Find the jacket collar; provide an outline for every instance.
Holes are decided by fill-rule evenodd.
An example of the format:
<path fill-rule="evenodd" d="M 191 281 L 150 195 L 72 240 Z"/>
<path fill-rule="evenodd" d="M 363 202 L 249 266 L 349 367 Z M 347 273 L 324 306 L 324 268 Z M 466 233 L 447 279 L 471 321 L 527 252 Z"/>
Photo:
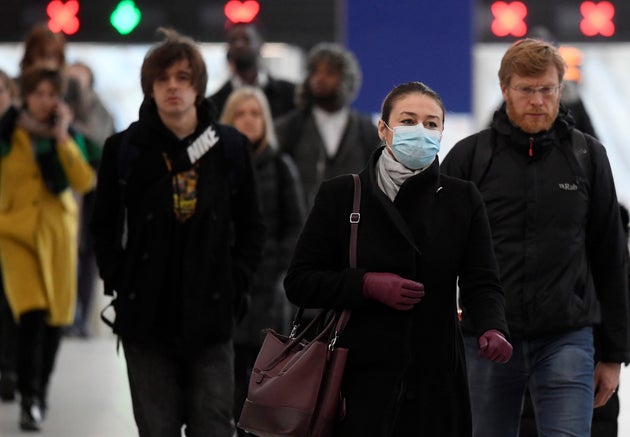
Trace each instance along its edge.
<path fill-rule="evenodd" d="M 171 130 L 166 127 L 160 118 L 158 113 L 156 103 L 152 100 L 145 100 L 142 104 L 139 110 L 139 120 L 137 129 L 133 139 L 135 144 L 141 147 L 157 148 L 168 153 L 175 153 L 183 147 L 186 147 L 213 123 L 212 110 L 211 104 L 207 99 L 203 99 L 201 103 L 197 106 L 197 112 L 198 124 L 193 134 L 186 138 L 180 140 Z"/>
<path fill-rule="evenodd" d="M 378 202 L 384 209 L 394 225 L 419 255 L 423 255 L 416 243 L 412 232 L 408 225 L 397 209 L 395 205 L 378 186 L 376 171 L 376 164 L 384 148 L 384 145 L 373 152 L 368 162 L 368 167 L 362 172 L 367 174 L 371 193 L 378 201 Z M 426 169 L 422 172 L 409 178 L 401 187 L 401 191 L 410 184 L 414 186 L 419 185 L 419 189 L 431 190 L 436 194 L 441 189 L 439 165 L 439 160 L 437 156 L 433 163 Z"/>
<path fill-rule="evenodd" d="M 509 138 L 510 142 L 520 149 L 525 150 L 531 146 L 535 155 L 537 150 L 543 149 L 548 147 L 567 137 L 574 126 L 575 122 L 572 116 L 565 107 L 561 104 L 559 109 L 558 116 L 549 130 L 535 134 L 530 134 L 523 131 L 517 126 L 511 122 L 507 114 L 505 102 L 494 114 L 491 126 L 501 135 Z"/>

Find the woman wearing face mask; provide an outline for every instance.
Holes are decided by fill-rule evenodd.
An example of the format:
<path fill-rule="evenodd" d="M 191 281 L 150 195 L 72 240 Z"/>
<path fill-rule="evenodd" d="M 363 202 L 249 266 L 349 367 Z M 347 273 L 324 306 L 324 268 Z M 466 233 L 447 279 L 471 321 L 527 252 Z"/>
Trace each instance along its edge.
<path fill-rule="evenodd" d="M 479 354 L 499 364 L 508 361 L 512 353 L 504 313 L 504 302 L 486 214 L 481 197 L 473 184 L 441 175 L 437 156 L 444 122 L 444 107 L 438 94 L 422 83 L 410 82 L 395 87 L 384 99 L 378 130 L 384 145 L 374 153 L 360 176 L 362 188 L 358 241 L 357 268 L 349 268 L 348 251 L 350 227 L 348 220 L 353 201 L 353 180 L 348 174 L 323 182 L 299 240 L 285 282 L 286 293 L 291 301 L 299 306 L 353 310 L 350 320 L 338 343 L 350 349 L 342 390 L 346 400 L 346 417 L 337 423 L 336 436 L 460 437 L 471 435 L 471 418 L 462 339 L 458 322 L 456 286 L 459 281 L 461 307 L 475 323 L 479 338 Z"/>
<path fill-rule="evenodd" d="M 0 134 L 0 257 L 7 300 L 18 325 L 18 345 L 17 368 L 21 407 L 19 423 L 22 430 L 39 430 L 46 404 L 46 394 L 61 336 L 61 327 L 72 323 L 76 296 L 77 230 L 78 212 L 73 190 L 83 193 L 91 189 L 95 182 L 95 173 L 85 159 L 81 139 L 72 136 L 69 127 L 72 117 L 71 111 L 61 100 L 63 80 L 59 71 L 41 67 L 33 67 L 23 71 L 20 77 L 20 91 L 23 107 L 9 122 L 3 124 Z"/>

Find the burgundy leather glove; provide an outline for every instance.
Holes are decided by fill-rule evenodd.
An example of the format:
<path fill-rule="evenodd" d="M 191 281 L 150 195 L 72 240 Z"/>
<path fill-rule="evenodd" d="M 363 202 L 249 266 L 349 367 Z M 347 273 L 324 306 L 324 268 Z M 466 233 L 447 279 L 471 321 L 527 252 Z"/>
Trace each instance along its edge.
<path fill-rule="evenodd" d="M 506 363 L 511 357 L 513 348 L 500 331 L 493 329 L 485 332 L 481 335 L 478 341 L 479 347 L 479 352 L 480 356 L 488 359 L 494 362 L 501 363 Z"/>
<path fill-rule="evenodd" d="M 368 298 L 378 301 L 397 310 L 403 311 L 412 309 L 415 304 L 419 303 L 424 295 L 424 285 L 420 283 L 403 278 L 393 273 L 375 272 L 367 272 L 363 278 L 363 295 Z"/>

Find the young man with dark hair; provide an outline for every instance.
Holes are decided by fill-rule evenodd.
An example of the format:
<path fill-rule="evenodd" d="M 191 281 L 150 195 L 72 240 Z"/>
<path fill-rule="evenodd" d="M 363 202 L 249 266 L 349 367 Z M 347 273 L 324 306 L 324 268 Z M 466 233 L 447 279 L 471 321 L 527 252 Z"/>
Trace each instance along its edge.
<path fill-rule="evenodd" d="M 210 105 L 204 98 L 207 76 L 205 64 L 194 42 L 174 32 L 165 30 L 166 39 L 149 50 L 141 70 L 141 80 L 144 97 L 138 120 L 125 131 L 108 138 L 104 148 L 91 227 L 99 269 L 107 292 L 116 295 L 113 304 L 116 314 L 113 327 L 124 348 L 135 419 L 141 436 L 179 436 L 184 425 L 188 436 L 231 437 L 235 431 L 232 413 L 233 395 L 233 363 L 232 330 L 236 319 L 242 315 L 252 277 L 261 257 L 264 230 L 250 155 L 251 143 L 233 128 L 218 124 L 212 117 Z"/>

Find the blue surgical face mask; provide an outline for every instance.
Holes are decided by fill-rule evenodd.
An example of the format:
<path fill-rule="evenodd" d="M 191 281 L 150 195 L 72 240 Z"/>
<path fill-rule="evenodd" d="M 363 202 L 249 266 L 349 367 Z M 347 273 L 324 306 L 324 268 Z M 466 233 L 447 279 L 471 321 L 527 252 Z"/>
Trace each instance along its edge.
<path fill-rule="evenodd" d="M 392 129 L 385 122 L 385 126 L 393 132 L 393 139 L 390 147 L 397 161 L 409 169 L 416 170 L 426 167 L 432 163 L 440 149 L 440 138 L 441 134 L 439 131 L 427 129 L 421 123 L 411 126 L 404 125 L 396 126 Z"/>

